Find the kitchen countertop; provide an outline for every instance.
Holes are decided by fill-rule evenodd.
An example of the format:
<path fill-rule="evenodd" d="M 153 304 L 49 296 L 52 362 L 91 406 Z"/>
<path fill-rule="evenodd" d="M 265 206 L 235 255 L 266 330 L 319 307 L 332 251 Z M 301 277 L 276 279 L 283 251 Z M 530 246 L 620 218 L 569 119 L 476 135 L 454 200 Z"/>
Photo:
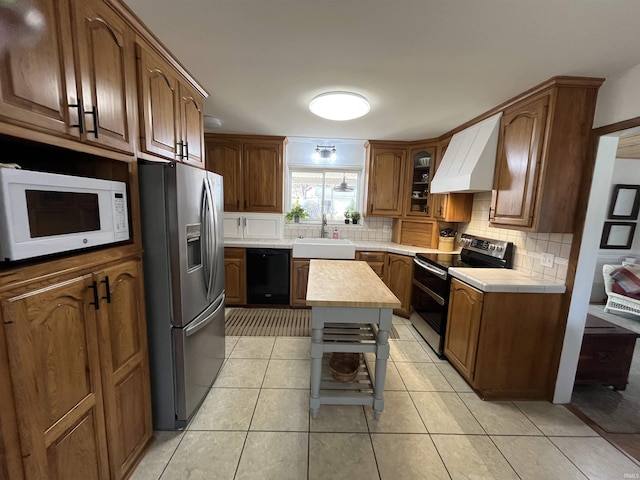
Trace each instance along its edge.
<path fill-rule="evenodd" d="M 539 277 L 531 276 L 515 270 L 499 268 L 477 268 L 453 267 L 448 270 L 450 275 L 484 292 L 537 293 L 564 293 L 566 289 L 565 285 L 556 283 Z"/>
<path fill-rule="evenodd" d="M 312 259 L 310 262 L 306 300 L 308 306 L 378 308 L 399 308 L 402 304 L 372 269 L 364 261 L 349 261 Z"/>
<path fill-rule="evenodd" d="M 444 252 L 436 249 L 398 244 L 393 242 L 365 241 L 351 240 L 355 246 L 357 251 L 379 251 L 411 256 L 415 256 L 416 253 L 460 253 L 460 249 L 449 252 Z M 291 249 L 294 239 L 255 240 L 241 240 L 231 239 L 225 240 L 225 247 L 258 248 Z"/>

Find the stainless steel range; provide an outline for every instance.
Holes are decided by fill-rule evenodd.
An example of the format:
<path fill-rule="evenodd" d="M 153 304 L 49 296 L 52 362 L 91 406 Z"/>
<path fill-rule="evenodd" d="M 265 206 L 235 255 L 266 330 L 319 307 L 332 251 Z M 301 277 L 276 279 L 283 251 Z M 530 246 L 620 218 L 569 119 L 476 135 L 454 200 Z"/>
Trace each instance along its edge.
<path fill-rule="evenodd" d="M 513 252 L 513 243 L 481 237 L 468 234 L 462 234 L 459 242 L 462 247 L 460 254 L 435 253 L 417 254 L 414 260 L 415 265 L 414 273 L 412 299 L 410 320 L 416 329 L 440 358 L 444 358 L 443 354 L 450 285 L 450 276 L 447 270 L 452 267 L 489 268 L 512 268 Z"/>

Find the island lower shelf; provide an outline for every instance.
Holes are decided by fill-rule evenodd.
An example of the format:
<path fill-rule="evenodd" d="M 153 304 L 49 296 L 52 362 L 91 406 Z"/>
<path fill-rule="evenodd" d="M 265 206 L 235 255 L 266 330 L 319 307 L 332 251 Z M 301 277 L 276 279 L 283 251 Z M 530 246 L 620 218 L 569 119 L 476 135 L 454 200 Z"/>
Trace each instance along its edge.
<path fill-rule="evenodd" d="M 365 355 L 363 361 L 360 365 L 356 378 L 351 382 L 340 382 L 335 380 L 331 373 L 329 365 L 329 358 L 332 353 L 324 353 L 322 360 L 322 373 L 320 381 L 319 398 L 320 404 L 349 405 L 366 405 L 373 406 L 375 390 L 374 381 L 371 368 L 368 360 Z"/>

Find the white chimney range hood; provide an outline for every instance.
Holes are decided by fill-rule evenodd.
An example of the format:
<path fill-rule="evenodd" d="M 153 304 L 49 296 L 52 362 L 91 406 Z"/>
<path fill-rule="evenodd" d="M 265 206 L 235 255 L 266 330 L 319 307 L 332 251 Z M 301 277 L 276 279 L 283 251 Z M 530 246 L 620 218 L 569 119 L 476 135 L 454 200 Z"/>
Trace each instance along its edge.
<path fill-rule="evenodd" d="M 502 111 L 454 135 L 451 140 L 443 158 L 430 185 L 431 193 L 478 192 L 492 190 L 500 123 Z"/>

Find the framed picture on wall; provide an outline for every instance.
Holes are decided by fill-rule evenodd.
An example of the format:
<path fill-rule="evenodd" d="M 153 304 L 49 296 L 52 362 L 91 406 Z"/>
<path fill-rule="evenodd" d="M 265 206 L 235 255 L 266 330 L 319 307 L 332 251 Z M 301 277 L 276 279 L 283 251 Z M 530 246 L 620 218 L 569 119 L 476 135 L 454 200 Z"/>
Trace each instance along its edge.
<path fill-rule="evenodd" d="M 630 249 L 632 244 L 636 227 L 636 223 L 630 222 L 606 222 L 605 221 L 600 244 L 600 249 Z"/>
<path fill-rule="evenodd" d="M 637 220 L 640 208 L 640 185 L 632 185 L 616 184 L 614 188 L 610 205 L 608 219 L 627 220 Z"/>

